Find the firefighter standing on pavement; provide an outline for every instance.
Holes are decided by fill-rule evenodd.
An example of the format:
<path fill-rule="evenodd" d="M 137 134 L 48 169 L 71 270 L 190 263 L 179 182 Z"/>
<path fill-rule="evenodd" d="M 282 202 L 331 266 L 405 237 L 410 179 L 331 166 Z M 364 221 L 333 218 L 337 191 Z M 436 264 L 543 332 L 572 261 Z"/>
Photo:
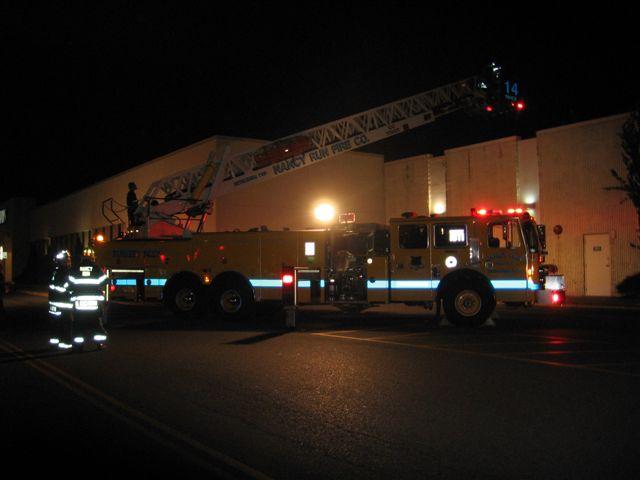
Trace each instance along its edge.
<path fill-rule="evenodd" d="M 57 335 L 51 335 L 50 344 L 57 344 L 59 348 L 64 349 L 73 347 L 82 348 L 85 342 L 94 342 L 99 348 L 105 344 L 107 337 L 103 324 L 106 314 L 105 291 L 107 287 L 107 276 L 95 262 L 92 249 L 85 249 L 81 259 L 72 267 L 68 255 L 59 254 L 61 261 L 67 260 L 64 264 L 57 266 L 50 287 L 50 311 Z"/>
<path fill-rule="evenodd" d="M 54 257 L 54 269 L 49 287 L 49 312 L 51 331 L 49 342 L 52 345 L 56 345 L 63 350 L 72 346 L 71 341 L 71 311 L 73 306 L 70 301 L 68 288 L 69 286 L 68 277 L 71 266 L 71 259 L 68 250 L 62 250 Z"/>

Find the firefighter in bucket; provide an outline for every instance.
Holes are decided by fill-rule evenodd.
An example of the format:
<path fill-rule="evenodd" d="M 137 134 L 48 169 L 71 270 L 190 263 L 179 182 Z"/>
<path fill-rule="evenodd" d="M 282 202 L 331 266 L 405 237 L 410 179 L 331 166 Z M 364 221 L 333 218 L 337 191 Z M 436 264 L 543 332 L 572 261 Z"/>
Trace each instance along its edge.
<path fill-rule="evenodd" d="M 92 249 L 85 248 L 81 257 L 74 263 L 66 251 L 60 252 L 56 257 L 56 264 L 49 292 L 49 311 L 53 325 L 52 334 L 49 342 L 61 349 L 67 349 L 74 348 L 81 351 L 87 343 L 94 343 L 99 350 L 105 346 L 107 339 L 107 335 L 104 329 L 107 309 L 105 293 L 108 287 L 107 276 L 95 262 L 95 256 Z"/>

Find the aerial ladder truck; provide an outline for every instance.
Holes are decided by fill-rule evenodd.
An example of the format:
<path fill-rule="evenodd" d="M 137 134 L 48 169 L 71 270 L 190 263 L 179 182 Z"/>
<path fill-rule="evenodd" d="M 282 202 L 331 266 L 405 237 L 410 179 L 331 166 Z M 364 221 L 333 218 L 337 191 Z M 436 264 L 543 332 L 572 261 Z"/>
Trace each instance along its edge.
<path fill-rule="evenodd" d="M 514 303 L 532 303 L 544 280 L 540 269 L 544 254 L 543 232 L 527 213 L 488 216 L 478 215 L 448 219 L 410 216 L 391 220 L 391 225 L 349 224 L 325 230 L 226 232 L 203 233 L 203 226 L 216 198 L 413 129 L 460 110 L 496 112 L 520 108 L 519 100 L 503 92 L 502 68 L 492 63 L 483 75 L 471 77 L 285 137 L 248 152 L 230 155 L 228 146 L 214 151 L 203 165 L 170 175 L 151 184 L 135 213 L 135 224 L 125 238 L 97 246 L 97 253 L 110 272 L 112 295 L 159 297 L 177 314 L 192 314 L 210 306 L 219 317 L 236 319 L 251 315 L 256 301 L 271 300 L 287 303 L 333 304 L 346 310 L 360 310 L 378 303 L 398 302 L 431 306 L 442 302 L 448 315 L 462 323 L 481 323 L 488 317 L 498 300 Z M 495 228 L 514 251 L 511 277 L 502 279 L 505 265 L 492 266 L 503 261 L 480 261 L 491 253 L 486 229 Z"/>

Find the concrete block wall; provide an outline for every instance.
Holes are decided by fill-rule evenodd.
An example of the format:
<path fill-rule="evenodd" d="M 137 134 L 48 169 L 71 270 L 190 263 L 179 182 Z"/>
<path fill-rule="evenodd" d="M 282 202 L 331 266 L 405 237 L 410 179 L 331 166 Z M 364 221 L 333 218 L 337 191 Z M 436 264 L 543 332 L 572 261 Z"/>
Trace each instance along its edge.
<path fill-rule="evenodd" d="M 640 254 L 629 246 L 629 242 L 636 241 L 637 217 L 633 205 L 628 201 L 621 203 L 624 197 L 622 192 L 603 190 L 608 186 L 617 185 L 610 172 L 612 168 L 624 175 L 626 171 L 621 158 L 620 130 L 628 115 L 619 115 L 537 132 L 540 176 L 540 218 L 548 227 L 549 260 L 559 265 L 560 269 L 566 276 L 568 294 L 573 295 L 585 295 L 584 234 L 608 234 L 610 238 L 611 258 L 611 292 L 615 295 L 615 285 L 627 276 L 640 271 Z M 563 227 L 563 233 L 557 236 L 550 232 L 555 224 Z"/>
<path fill-rule="evenodd" d="M 315 219 L 313 211 L 317 203 L 326 202 L 332 204 L 338 213 L 354 212 L 358 222 L 384 223 L 385 206 L 383 156 L 356 152 L 348 152 L 313 165 L 275 178 L 220 198 L 215 207 L 215 228 L 219 231 L 238 229 L 243 230 L 264 225 L 273 230 L 279 230 L 285 227 L 293 229 L 317 228 L 326 226 Z"/>
<path fill-rule="evenodd" d="M 471 208 L 506 209 L 517 204 L 517 189 L 518 137 L 510 137 L 502 139 L 445 151 L 446 165 L 447 215 L 469 215 Z"/>
<path fill-rule="evenodd" d="M 298 171 L 219 198 L 205 226 L 205 231 L 246 229 L 266 224 L 270 229 L 319 227 L 313 216 L 313 206 L 323 198 L 334 204 L 338 212 L 353 211 L 361 222 L 384 222 L 384 176 L 382 156 L 355 152 L 349 152 Z M 137 194 L 140 199 L 152 183 L 160 178 L 204 163 L 211 151 L 229 143 L 232 155 L 258 147 L 266 141 L 216 136 L 150 161 L 33 210 L 30 219 L 30 238 L 31 242 L 73 234 L 82 239 L 82 232 L 101 228 L 108 224 L 101 211 L 102 201 L 110 197 L 125 205 L 128 182 L 134 181 L 138 187 Z M 120 214 L 126 222 L 126 211 Z"/>
<path fill-rule="evenodd" d="M 430 155 L 421 155 L 383 164 L 384 165 L 385 218 L 399 217 L 402 212 L 413 211 L 420 215 L 428 214 L 429 206 L 428 173 Z"/>

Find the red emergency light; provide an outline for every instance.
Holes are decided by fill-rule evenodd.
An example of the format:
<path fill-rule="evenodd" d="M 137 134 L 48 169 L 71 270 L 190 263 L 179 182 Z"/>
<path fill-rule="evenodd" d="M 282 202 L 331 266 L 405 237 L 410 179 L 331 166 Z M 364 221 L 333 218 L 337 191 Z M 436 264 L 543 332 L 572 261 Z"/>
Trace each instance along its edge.
<path fill-rule="evenodd" d="M 565 292 L 561 290 L 556 290 L 558 291 L 553 291 L 551 298 L 552 303 L 556 305 L 562 305 L 564 304 L 566 299 Z"/>
<path fill-rule="evenodd" d="M 479 208 L 481 209 L 472 208 L 471 210 L 471 214 L 472 216 L 479 217 L 491 215 L 502 215 L 504 211 L 497 209 L 493 209 Z"/>
<path fill-rule="evenodd" d="M 295 304 L 295 287 L 294 283 L 295 277 L 295 268 L 288 266 L 284 266 L 282 270 L 281 278 L 282 282 L 282 301 L 285 306 L 290 306 Z"/>

